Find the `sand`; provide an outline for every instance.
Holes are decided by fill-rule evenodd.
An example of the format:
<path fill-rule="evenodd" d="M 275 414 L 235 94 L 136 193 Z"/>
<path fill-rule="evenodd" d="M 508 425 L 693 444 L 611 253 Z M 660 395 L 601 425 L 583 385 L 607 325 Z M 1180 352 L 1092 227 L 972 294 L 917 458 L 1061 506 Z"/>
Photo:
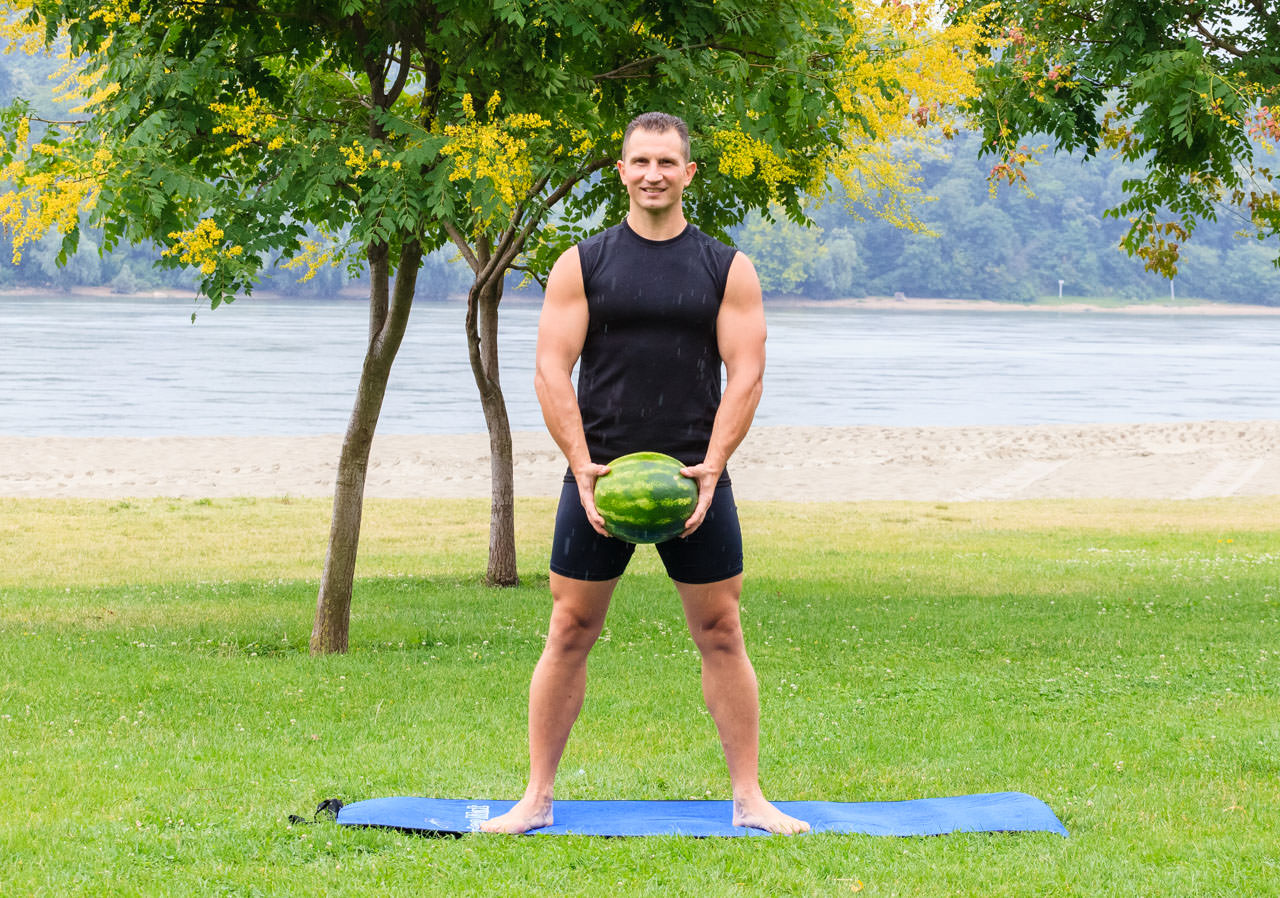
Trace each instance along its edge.
<path fill-rule="evenodd" d="M 739 500 L 847 501 L 876 500 L 968 501 L 1055 498 L 1189 499 L 1232 496 L 1280 496 L 1280 421 L 1250 421 L 1003 427 L 762 427 L 754 429 L 729 465 Z M 185 437 L 117 438 L 0 437 L 0 497 L 103 498 L 273 496 L 331 496 L 341 440 L 337 435 L 294 437 Z M 380 435 L 375 441 L 366 485 L 369 497 L 487 497 L 489 493 L 488 440 L 484 434 L 439 436 Z M 547 434 L 528 432 L 514 435 L 516 496 L 558 495 L 565 462 Z"/>

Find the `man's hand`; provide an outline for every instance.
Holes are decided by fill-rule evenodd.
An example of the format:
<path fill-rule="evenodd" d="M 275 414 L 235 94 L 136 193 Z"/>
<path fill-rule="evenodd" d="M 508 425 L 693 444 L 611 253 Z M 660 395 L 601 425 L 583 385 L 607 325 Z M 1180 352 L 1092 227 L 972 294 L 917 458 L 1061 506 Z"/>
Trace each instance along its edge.
<path fill-rule="evenodd" d="M 597 478 L 609 473 L 611 469 L 607 466 L 589 463 L 574 471 L 574 476 L 577 483 L 581 503 L 587 518 L 594 530 L 602 536 L 610 536 L 604 525 L 604 520 L 596 506 L 594 498 L 594 489 Z"/>
<path fill-rule="evenodd" d="M 723 469 L 705 463 L 682 468 L 680 474 L 697 482 L 699 494 L 697 504 L 692 514 L 685 522 L 685 529 L 681 534 L 681 538 L 688 537 L 703 523 L 707 511 L 714 497 L 714 492 Z"/>

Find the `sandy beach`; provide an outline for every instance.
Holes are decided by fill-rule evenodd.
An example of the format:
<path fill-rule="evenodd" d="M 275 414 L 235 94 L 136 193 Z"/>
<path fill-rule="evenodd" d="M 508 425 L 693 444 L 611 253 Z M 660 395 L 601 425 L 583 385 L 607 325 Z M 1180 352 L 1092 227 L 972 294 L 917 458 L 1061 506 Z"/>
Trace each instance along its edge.
<path fill-rule="evenodd" d="M 1189 499 L 1234 496 L 1280 496 L 1280 421 L 1210 422 L 1004 427 L 760 427 L 753 430 L 729 465 L 739 500 L 841 501 L 860 500 L 966 501 L 1059 498 Z M 181 437 L 121 438 L 0 437 L 0 497 L 101 498 L 275 496 L 331 496 L 341 438 L 335 435 L 295 437 Z M 438 436 L 381 435 L 374 442 L 366 493 L 372 497 L 486 497 L 489 493 L 488 440 L 484 434 Z M 553 441 L 541 432 L 515 434 L 515 477 L 517 496 L 557 495 L 565 464 Z"/>

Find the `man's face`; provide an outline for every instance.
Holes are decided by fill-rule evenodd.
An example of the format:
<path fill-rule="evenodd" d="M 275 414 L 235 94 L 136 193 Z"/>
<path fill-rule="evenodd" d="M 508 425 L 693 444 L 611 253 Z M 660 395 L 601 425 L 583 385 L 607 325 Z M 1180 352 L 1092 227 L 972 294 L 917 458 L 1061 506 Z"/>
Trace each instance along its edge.
<path fill-rule="evenodd" d="M 685 159 L 680 134 L 673 129 L 659 132 L 638 128 L 632 132 L 624 148 L 623 159 L 617 163 L 618 172 L 627 190 L 633 207 L 658 212 L 679 204 L 685 187 L 691 182 L 697 165 Z"/>

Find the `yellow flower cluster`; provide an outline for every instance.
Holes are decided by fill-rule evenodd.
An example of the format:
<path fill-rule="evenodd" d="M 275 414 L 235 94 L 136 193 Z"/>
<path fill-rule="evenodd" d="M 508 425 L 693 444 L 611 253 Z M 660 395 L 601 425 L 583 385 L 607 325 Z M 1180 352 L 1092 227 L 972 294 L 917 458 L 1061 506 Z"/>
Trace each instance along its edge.
<path fill-rule="evenodd" d="M 40 240 L 50 227 L 57 227 L 60 233 L 67 234 L 76 226 L 82 209 L 92 208 L 100 190 L 95 183 L 55 177 L 46 172 L 27 180 L 25 188 L 18 190 L 9 190 L 0 195 L 0 223 L 9 231 L 12 244 L 12 262 L 17 265 L 21 260 L 23 248 L 28 243 Z"/>
<path fill-rule="evenodd" d="M 141 14 L 129 11 L 129 0 L 111 0 L 97 7 L 89 16 L 89 20 L 99 20 L 105 25 L 109 26 L 124 22 L 135 24 L 141 20 Z"/>
<path fill-rule="evenodd" d="M 15 149 L 21 148 L 26 146 L 29 140 L 30 134 L 30 118 L 24 117 L 18 121 L 12 143 Z"/>
<path fill-rule="evenodd" d="M 100 193 L 100 179 L 110 162 L 110 153 L 100 148 L 91 159 L 85 160 L 66 153 L 61 145 L 42 142 L 29 146 L 30 121 L 22 118 L 6 141 L 11 161 L 0 170 L 0 184 L 6 185 L 0 195 L 0 225 L 9 231 L 12 244 L 12 259 L 15 265 L 20 262 L 25 244 L 39 240 L 54 226 L 63 234 L 68 233 L 77 226 L 81 211 L 92 209 Z"/>
<path fill-rule="evenodd" d="M 401 161 L 388 159 L 381 149 L 377 148 L 367 151 L 365 147 L 357 141 L 353 141 L 349 146 L 339 146 L 338 149 L 347 167 L 352 172 L 352 183 L 373 168 L 390 168 L 396 171 L 400 170 L 402 166 Z"/>
<path fill-rule="evenodd" d="M 573 145 L 573 151 L 578 154 L 586 154 L 595 148 L 596 144 L 594 138 L 589 130 L 580 128 L 571 129 L 570 136 L 570 140 Z"/>
<path fill-rule="evenodd" d="M 339 151 L 343 157 L 346 165 L 353 175 L 353 180 L 363 175 L 369 168 L 369 160 L 364 148 L 359 142 L 353 141 L 350 146 L 340 146 Z"/>
<path fill-rule="evenodd" d="M 467 121 L 462 124 L 445 126 L 444 132 L 449 141 L 440 151 L 453 159 L 453 168 L 448 178 L 452 181 L 487 182 L 504 207 L 512 208 L 525 198 L 535 182 L 530 160 L 534 154 L 528 152 L 530 139 L 549 127 L 551 123 L 538 114 L 522 113 L 496 118 L 500 97 L 496 91 L 485 105 L 486 121 L 478 120 L 470 95 L 464 96 L 463 108 Z M 469 194 L 474 212 L 484 215 L 472 190 Z"/>
<path fill-rule="evenodd" d="M 306 273 L 299 278 L 299 282 L 306 282 L 312 279 L 323 266 L 335 267 L 341 263 L 341 259 L 331 243 L 327 246 L 314 239 L 307 239 L 302 241 L 302 248 L 299 253 L 281 265 L 284 269 L 292 271 L 304 266 L 308 267 Z"/>
<path fill-rule="evenodd" d="M 974 74 L 978 60 L 979 16 L 956 25 L 943 25 L 937 2 L 908 3 L 903 0 L 843 0 L 841 11 L 847 33 L 843 59 L 831 86 L 844 114 L 844 148 L 832 154 L 826 174 L 842 186 L 848 204 L 868 209 L 897 226 L 915 230 L 925 230 L 910 208 L 920 194 L 918 154 L 930 152 L 938 137 L 952 137 L 957 129 L 953 110 L 978 92 Z"/>
<path fill-rule="evenodd" d="M 227 155 L 233 154 L 260 140 L 278 127 L 279 119 L 265 100 L 259 96 L 254 88 L 250 87 L 245 92 L 245 101 L 236 103 L 210 103 L 210 110 L 223 119 L 211 131 L 215 134 L 228 134 L 236 139 L 223 150 Z M 268 143 L 269 149 L 273 143 L 277 149 L 284 144 L 283 137 L 275 134 Z"/>
<path fill-rule="evenodd" d="M 796 170 L 768 144 L 737 129 L 713 132 L 709 137 L 719 151 L 719 171 L 733 178 L 745 179 L 753 176 L 774 187 L 781 183 L 794 183 L 798 175 Z"/>
<path fill-rule="evenodd" d="M 20 263 L 25 244 L 40 240 L 52 227 L 66 235 L 78 225 L 82 211 L 93 208 L 101 191 L 101 178 L 110 162 L 110 152 L 103 158 L 101 149 L 90 158 L 69 151 L 65 145 L 46 140 L 30 145 L 30 119 L 19 119 L 12 133 L 1 136 L 10 160 L 0 171 L 0 223 L 10 234 L 13 263 Z M 0 51 L 34 55 L 48 51 L 44 18 L 38 14 L 30 21 L 31 4 L 0 0 Z M 98 81 L 92 76 L 86 76 L 86 81 Z"/>
<path fill-rule="evenodd" d="M 222 248 L 224 232 L 212 219 L 200 219 L 193 230 L 172 232 L 167 236 L 176 242 L 164 250 L 162 256 L 177 256 L 182 263 L 198 268 L 203 275 L 208 276 L 215 272 L 221 260 L 242 255 L 243 247 L 238 245 Z"/>
<path fill-rule="evenodd" d="M 863 139 L 890 140 L 909 135 L 925 125 L 940 124 L 945 130 L 955 126 L 939 114 L 978 94 L 974 74 L 978 59 L 979 23 L 984 13 L 952 26 L 935 25 L 939 17 L 929 14 L 927 3 L 916 6 L 903 2 L 880 3 L 876 0 L 849 0 L 841 12 L 849 29 L 843 70 L 833 86 L 847 118 L 864 123 L 855 127 L 854 136 Z M 885 84 L 896 85 L 898 89 L 887 93 L 882 89 Z"/>
<path fill-rule="evenodd" d="M 559 158 L 569 158 L 582 157 L 591 153 L 596 147 L 596 141 L 590 129 L 571 123 L 562 116 L 557 116 L 554 127 L 557 133 L 566 135 L 552 153 Z"/>
<path fill-rule="evenodd" d="M 71 56 L 68 48 L 64 48 L 61 53 L 62 64 L 50 79 L 61 79 L 53 88 L 54 98 L 60 103 L 73 104 L 70 113 L 74 115 L 90 113 L 100 104 L 118 92 L 120 86 L 105 80 L 106 66 L 100 66 L 95 69 L 82 68 L 83 60 Z M 106 52 L 112 41 L 110 36 L 103 41 L 102 52 Z"/>
<path fill-rule="evenodd" d="M 0 0 L 0 53 L 7 54 L 16 50 L 27 55 L 34 55 L 45 49 L 45 27 L 41 16 L 34 24 L 26 21 L 31 9 L 28 3 L 19 4 L 6 0 Z"/>
<path fill-rule="evenodd" d="M 86 72 L 80 69 L 83 60 L 70 57 L 66 26 L 60 27 L 54 37 L 49 39 L 46 32 L 46 19 L 29 3 L 16 3 L 11 0 L 0 0 L 0 54 L 19 52 L 29 56 L 45 55 L 63 59 L 62 64 L 49 80 L 63 79 L 53 87 L 54 100 L 64 104 L 73 102 L 77 105 L 69 111 L 73 114 L 81 114 L 89 106 L 111 95 L 118 87 L 100 82 L 104 68 Z M 103 42 L 102 52 L 110 46 L 111 39 L 109 35 Z M 90 18 L 98 18 L 103 11 L 98 9 Z"/>

